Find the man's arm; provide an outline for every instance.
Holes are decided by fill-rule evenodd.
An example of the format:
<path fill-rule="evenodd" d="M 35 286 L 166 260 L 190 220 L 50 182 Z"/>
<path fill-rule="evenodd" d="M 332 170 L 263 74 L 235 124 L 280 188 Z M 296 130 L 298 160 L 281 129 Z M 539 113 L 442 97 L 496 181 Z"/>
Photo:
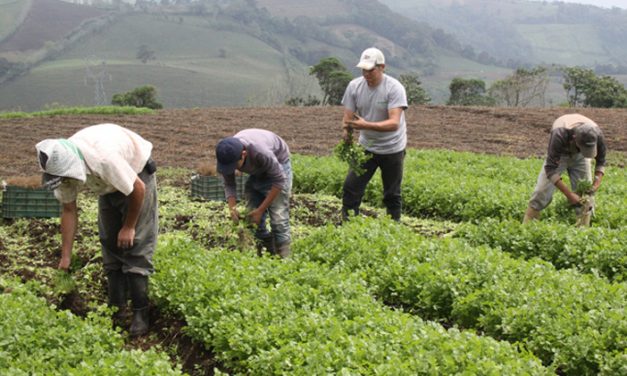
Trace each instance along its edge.
<path fill-rule="evenodd" d="M 352 125 L 349 123 L 354 119 L 355 115 L 355 112 L 347 108 L 344 109 L 343 120 L 343 134 L 342 136 L 344 140 L 348 142 L 352 141 L 349 136 L 349 130 L 352 129 Z"/>
<path fill-rule="evenodd" d="M 397 107 L 388 110 L 388 119 L 382 121 L 376 122 L 370 122 L 355 114 L 354 115 L 354 119 L 349 119 L 347 122 L 346 115 L 346 110 L 345 112 L 344 123 L 351 126 L 355 129 L 361 129 L 372 130 L 382 132 L 396 131 L 398 129 L 403 111 L 403 108 Z"/>
<path fill-rule="evenodd" d="M 264 213 L 281 191 L 281 188 L 277 186 L 273 186 L 261 204 L 255 209 L 249 213 L 249 218 L 250 216 L 252 222 L 258 225 L 260 224 L 262 215 Z"/>
<path fill-rule="evenodd" d="M 227 202 L 229 209 L 230 215 L 232 220 L 236 223 L 239 221 L 239 214 L 236 207 L 237 203 L 236 200 L 236 196 L 230 196 L 227 198 Z"/>
<path fill-rule="evenodd" d="M 78 223 L 78 213 L 76 200 L 62 205 L 63 207 L 61 217 L 61 230 L 62 240 L 61 259 L 57 268 L 66 270 L 69 269 L 74 239 Z"/>
<path fill-rule="evenodd" d="M 125 221 L 118 235 L 117 247 L 121 248 L 130 248 L 133 246 L 135 234 L 135 228 L 139 217 L 145 194 L 145 184 L 138 176 L 133 185 L 133 190 L 128 197 L 129 203 Z"/>
<path fill-rule="evenodd" d="M 560 190 L 571 204 L 575 205 L 579 204 L 580 200 L 580 196 L 574 192 L 571 191 L 561 179 L 559 179 L 554 183 L 556 187 Z"/>

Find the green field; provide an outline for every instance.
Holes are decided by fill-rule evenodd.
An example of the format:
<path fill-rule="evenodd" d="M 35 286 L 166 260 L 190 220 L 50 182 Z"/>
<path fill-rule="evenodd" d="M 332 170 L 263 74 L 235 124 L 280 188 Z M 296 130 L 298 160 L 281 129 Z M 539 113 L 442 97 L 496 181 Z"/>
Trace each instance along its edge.
<path fill-rule="evenodd" d="M 146 338 L 161 345 L 143 353 L 135 348 L 144 344 L 128 338 L 126 325 L 111 332 L 110 312 L 103 309 L 107 299 L 97 233 L 97 199 L 80 197 L 81 215 L 70 275 L 55 270 L 61 240 L 57 218 L 0 221 L 0 338 L 10 338 L 0 342 L 0 374 L 30 374 L 34 369 L 51 375 L 80 374 L 115 375 L 178 374 L 182 365 L 193 376 L 218 370 L 228 374 L 279 375 L 357 374 L 362 375 L 620 375 L 625 368 L 627 247 L 625 192 L 627 181 L 624 170 L 611 158 L 591 228 L 574 228 L 574 213 L 559 193 L 540 221 L 522 225 L 521 218 L 542 160 L 436 150 L 408 150 L 403 187 L 405 213 L 398 224 L 385 217 L 378 174 L 368 186 L 361 215 L 339 225 L 341 188 L 347 165 L 334 157 L 293 155 L 294 181 L 290 219 L 293 241 L 291 258 L 284 259 L 265 253 L 259 258 L 249 226 L 231 223 L 225 201 L 202 201 L 190 198 L 188 169 L 159 169 L 160 237 L 154 257 L 156 272 L 150 277 L 151 320 L 185 325 L 156 325 Z M 169 340 L 174 337 L 200 344 L 211 352 L 199 354 Z M 81 296 L 81 303 L 71 311 L 58 308 L 73 292 Z"/>

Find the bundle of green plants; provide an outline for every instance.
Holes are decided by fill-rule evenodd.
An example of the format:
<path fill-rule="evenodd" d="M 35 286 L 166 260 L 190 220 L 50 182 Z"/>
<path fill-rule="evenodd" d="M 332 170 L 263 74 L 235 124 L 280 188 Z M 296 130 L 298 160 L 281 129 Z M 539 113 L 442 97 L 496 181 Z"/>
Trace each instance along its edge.
<path fill-rule="evenodd" d="M 362 165 L 369 160 L 372 156 L 368 154 L 363 146 L 353 140 L 353 128 L 347 128 L 348 135 L 337 144 L 334 149 L 334 155 L 340 160 L 348 164 L 349 168 L 358 175 L 362 175 L 365 171 Z"/>

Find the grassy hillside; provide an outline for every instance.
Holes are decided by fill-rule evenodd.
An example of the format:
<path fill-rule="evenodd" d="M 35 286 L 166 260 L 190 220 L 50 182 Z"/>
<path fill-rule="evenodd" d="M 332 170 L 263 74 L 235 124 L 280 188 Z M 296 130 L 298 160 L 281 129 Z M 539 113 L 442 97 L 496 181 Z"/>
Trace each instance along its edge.
<path fill-rule="evenodd" d="M 0 0 L 0 41 L 4 40 L 9 35 L 14 32 L 24 19 L 30 8 L 32 0 Z"/>
<path fill-rule="evenodd" d="M 557 24 L 540 25 L 522 24 L 515 25 L 516 29 L 533 47 L 533 57 L 536 62 L 555 63 L 571 66 L 578 65 L 593 66 L 598 63 L 611 63 L 611 58 L 601 42 L 597 31 L 594 26 L 587 24 L 577 24 L 573 25 Z"/>
<path fill-rule="evenodd" d="M 504 62 L 510 59 L 533 64 L 543 63 L 569 65 L 586 65 L 592 67 L 597 64 L 625 65 L 627 58 L 627 42 L 624 38 L 627 22 L 627 11 L 604 9 L 587 5 L 518 0 L 506 1 L 490 0 L 443 1 L 437 0 L 380 0 L 392 9 L 418 21 L 428 22 L 432 25 L 454 34 L 463 43 L 472 46 L 477 54 L 483 51 Z"/>
<path fill-rule="evenodd" d="M 81 42 L 72 49 L 51 61 L 38 66 L 28 74 L 0 87 L 0 108 L 31 110 L 55 103 L 63 105 L 94 105 L 97 77 L 101 78 L 105 94 L 109 101 L 113 93 L 124 92 L 141 85 L 150 84 L 158 87 L 159 98 L 166 107 L 188 107 L 250 105 L 263 105 L 283 102 L 292 92 L 290 86 L 316 94 L 317 85 L 306 73 L 306 66 L 257 39 L 242 33 L 220 30 L 208 25 L 204 19 L 196 17 L 186 17 L 165 19 L 149 15 L 128 15 L 105 31 Z M 155 52 L 155 59 L 143 64 L 136 56 L 138 49 L 142 44 Z"/>
<path fill-rule="evenodd" d="M 255 6 L 243 0 L 217 1 L 187 6 L 160 7 L 157 3 L 119 12 L 73 39 L 62 49 L 47 43 L 43 45 L 53 53 L 33 52 L 47 57 L 42 63 L 36 62 L 26 74 L 0 84 L 0 111 L 15 110 L 33 111 L 55 104 L 71 106 L 80 105 L 109 104 L 113 94 L 129 91 L 138 86 L 150 84 L 157 87 L 159 100 L 167 107 L 254 106 L 282 104 L 287 98 L 320 94 L 317 81 L 308 75 L 309 67 L 325 57 L 336 56 L 357 76 L 361 73 L 354 67 L 363 48 L 374 45 L 386 51 L 388 73 L 397 77 L 403 73 L 417 73 L 435 104 L 448 100 L 450 82 L 454 77 L 479 78 L 489 84 L 510 74 L 512 69 L 500 67 L 479 56 L 479 48 L 467 54 L 463 40 L 436 28 L 443 19 L 463 34 L 487 45 L 499 42 L 514 60 L 524 56 L 539 62 L 564 62 L 569 65 L 604 62 L 609 50 L 600 42 L 601 34 L 593 24 L 586 22 L 567 26 L 559 22 L 529 22 L 534 19 L 557 17 L 559 7 L 517 0 L 501 2 L 495 0 L 434 2 L 430 0 L 400 0 L 396 2 L 368 0 L 326 0 L 314 3 L 303 0 L 257 0 Z M 463 29 L 471 21 L 457 22 L 467 10 L 481 13 L 484 21 L 483 34 Z M 549 105 L 564 102 L 564 94 L 556 78 L 549 88 Z M 408 19 L 418 13 L 432 17 L 434 27 Z M 154 58 L 143 63 L 136 57 L 141 47 L 153 52 Z M 15 39 L 26 41 L 36 33 L 20 31 Z M 49 6 L 59 0 L 42 0 L 32 4 Z M 381 2 L 401 11 L 395 14 Z M 41 20 L 43 30 L 52 18 Z M 61 34 L 55 34 L 59 41 L 68 41 Z M 449 20 L 444 14 L 445 9 L 453 13 Z M 90 8 L 66 3 L 71 7 Z"/>
<path fill-rule="evenodd" d="M 19 26 L 19 32 L 11 35 L 3 41 L 0 37 L 0 51 L 22 51 L 35 50 L 41 48 L 48 42 L 57 41 L 65 37 L 87 20 L 104 15 L 106 11 L 88 6 L 72 4 L 58 0 L 35 0 L 31 5 L 31 1 L 17 1 L 15 6 L 22 9 L 14 9 L 14 15 L 19 16 L 21 12 L 28 11 L 22 19 L 18 18 L 9 22 Z"/>

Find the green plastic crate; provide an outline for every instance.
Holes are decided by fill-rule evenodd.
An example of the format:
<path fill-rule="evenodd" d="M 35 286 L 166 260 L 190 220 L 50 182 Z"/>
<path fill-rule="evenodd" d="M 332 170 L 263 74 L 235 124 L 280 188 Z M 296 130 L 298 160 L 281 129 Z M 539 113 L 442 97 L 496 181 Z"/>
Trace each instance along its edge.
<path fill-rule="evenodd" d="M 194 175 L 191 179 L 191 196 L 195 198 L 207 200 L 225 201 L 224 186 L 222 179 L 216 176 L 210 176 Z M 244 189 L 248 176 L 246 175 L 236 176 L 237 189 L 236 189 L 237 199 L 242 199 L 244 196 Z"/>
<path fill-rule="evenodd" d="M 53 191 L 41 188 L 28 188 L 13 186 L 4 186 L 2 198 L 2 214 L 3 218 L 48 218 L 59 217 L 61 213 L 61 205 L 54 195 Z"/>

